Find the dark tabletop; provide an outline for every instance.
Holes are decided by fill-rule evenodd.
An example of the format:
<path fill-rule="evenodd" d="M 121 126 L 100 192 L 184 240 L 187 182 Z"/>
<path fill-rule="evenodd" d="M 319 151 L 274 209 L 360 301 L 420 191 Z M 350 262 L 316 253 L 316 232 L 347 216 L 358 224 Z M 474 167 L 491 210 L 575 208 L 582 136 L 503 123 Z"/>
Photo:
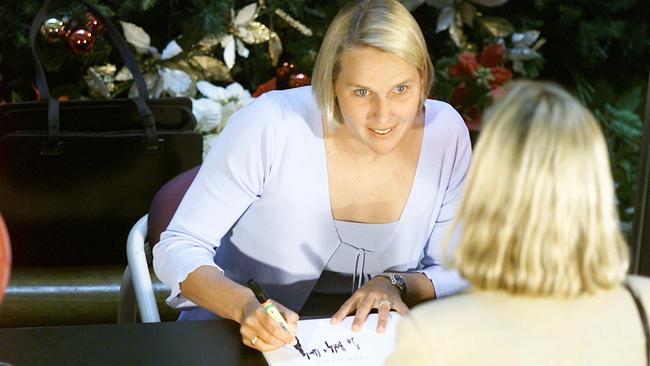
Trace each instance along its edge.
<path fill-rule="evenodd" d="M 16 366 L 41 365 L 267 365 L 262 354 L 242 345 L 238 327 L 235 322 L 224 320 L 207 321 L 153 323 L 145 324 L 110 324 L 96 325 L 0 329 L 0 363 L 5 362 Z"/>

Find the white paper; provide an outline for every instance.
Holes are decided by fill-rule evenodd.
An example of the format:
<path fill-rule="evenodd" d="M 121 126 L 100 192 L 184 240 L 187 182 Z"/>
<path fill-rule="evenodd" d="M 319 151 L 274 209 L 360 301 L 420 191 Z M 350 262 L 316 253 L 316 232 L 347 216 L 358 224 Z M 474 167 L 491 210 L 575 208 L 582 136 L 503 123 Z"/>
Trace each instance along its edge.
<path fill-rule="evenodd" d="M 354 317 L 350 316 L 336 326 L 330 324 L 330 318 L 303 320 L 298 322 L 297 336 L 301 343 L 306 354 L 304 357 L 294 348 L 289 345 L 272 352 L 265 352 L 264 355 L 270 366 L 319 365 L 355 366 L 374 365 L 382 365 L 394 349 L 397 326 L 400 316 L 397 312 L 391 312 L 385 331 L 381 334 L 376 331 L 378 315 L 373 313 L 368 316 L 363 328 L 359 331 L 352 331 L 351 327 Z"/>

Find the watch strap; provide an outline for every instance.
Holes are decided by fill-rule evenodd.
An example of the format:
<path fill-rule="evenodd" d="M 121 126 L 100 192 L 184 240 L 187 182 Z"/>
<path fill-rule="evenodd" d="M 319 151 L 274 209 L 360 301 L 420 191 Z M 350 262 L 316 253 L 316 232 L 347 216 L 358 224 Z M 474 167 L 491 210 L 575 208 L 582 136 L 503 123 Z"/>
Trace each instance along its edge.
<path fill-rule="evenodd" d="M 406 287 L 406 283 L 404 279 L 400 274 L 396 273 L 383 273 L 376 276 L 377 277 L 382 277 L 387 278 L 390 282 L 398 291 L 403 302 L 406 298 L 407 289 Z"/>

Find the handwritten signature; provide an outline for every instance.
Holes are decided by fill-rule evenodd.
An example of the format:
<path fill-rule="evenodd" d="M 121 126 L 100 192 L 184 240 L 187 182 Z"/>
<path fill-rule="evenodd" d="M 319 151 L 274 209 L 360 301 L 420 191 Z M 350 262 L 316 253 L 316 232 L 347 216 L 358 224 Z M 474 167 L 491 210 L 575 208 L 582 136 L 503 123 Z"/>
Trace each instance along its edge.
<path fill-rule="evenodd" d="M 361 349 L 360 345 L 355 341 L 354 336 L 343 341 L 340 340 L 331 344 L 326 341 L 323 341 L 324 345 L 323 347 L 316 347 L 309 351 L 305 352 L 304 356 L 309 360 L 313 359 L 317 359 L 322 357 L 327 354 L 335 354 L 352 351 L 359 350 Z M 345 345 L 344 347 L 344 342 L 347 343 L 347 349 Z"/>

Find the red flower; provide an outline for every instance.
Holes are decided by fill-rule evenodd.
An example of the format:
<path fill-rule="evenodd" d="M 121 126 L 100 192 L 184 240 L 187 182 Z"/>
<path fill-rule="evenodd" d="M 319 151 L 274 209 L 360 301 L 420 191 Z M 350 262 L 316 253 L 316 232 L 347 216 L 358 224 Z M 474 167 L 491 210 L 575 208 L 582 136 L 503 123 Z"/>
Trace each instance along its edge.
<path fill-rule="evenodd" d="M 500 86 L 506 82 L 512 79 L 513 75 L 509 69 L 502 67 L 491 67 L 490 71 L 492 75 L 492 79 L 490 82 L 491 89 Z"/>
<path fill-rule="evenodd" d="M 450 101 L 453 106 L 458 108 L 458 107 L 462 106 L 464 101 L 468 94 L 467 88 L 465 82 L 463 82 L 457 86 L 454 91 L 451 97 Z"/>
<path fill-rule="evenodd" d="M 458 64 L 450 65 L 449 72 L 451 76 L 470 76 L 474 75 L 477 67 L 478 63 L 474 54 L 470 52 L 465 51 L 457 55 L 458 60 Z"/>
<path fill-rule="evenodd" d="M 500 43 L 494 43 L 483 48 L 483 49 L 479 57 L 479 63 L 484 66 L 488 68 L 494 67 L 502 63 L 505 55 L 506 49 L 504 45 Z"/>

